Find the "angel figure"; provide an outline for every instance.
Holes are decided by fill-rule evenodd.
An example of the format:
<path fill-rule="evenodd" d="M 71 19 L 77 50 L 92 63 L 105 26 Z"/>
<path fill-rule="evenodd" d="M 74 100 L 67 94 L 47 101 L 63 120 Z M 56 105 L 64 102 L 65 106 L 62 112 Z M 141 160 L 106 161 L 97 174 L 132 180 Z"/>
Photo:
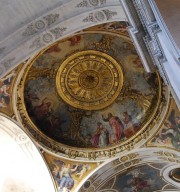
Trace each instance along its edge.
<path fill-rule="evenodd" d="M 80 166 L 79 164 L 77 171 L 75 175 L 79 177 L 79 178 L 83 178 L 81 177 L 90 169 L 90 165 L 86 164 L 81 164 Z"/>
<path fill-rule="evenodd" d="M 167 127 L 165 128 L 163 128 L 160 134 L 159 134 L 162 140 L 164 140 L 168 138 L 170 139 L 171 143 L 175 148 L 179 149 L 180 147 L 180 126 L 179 122 L 180 123 L 178 115 L 176 118 L 175 115 L 175 110 L 173 109 L 170 114 L 168 118 L 168 121 L 163 124 Z"/>

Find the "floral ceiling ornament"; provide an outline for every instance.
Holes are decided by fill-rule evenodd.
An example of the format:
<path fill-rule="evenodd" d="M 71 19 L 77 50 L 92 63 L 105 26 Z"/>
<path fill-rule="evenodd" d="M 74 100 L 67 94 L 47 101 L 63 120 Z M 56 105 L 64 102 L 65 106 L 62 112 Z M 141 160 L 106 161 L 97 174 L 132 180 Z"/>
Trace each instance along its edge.
<path fill-rule="evenodd" d="M 50 32 L 54 34 L 55 38 L 56 39 L 57 39 L 62 36 L 63 32 L 65 32 L 67 28 L 65 27 L 59 28 L 61 27 L 56 27 L 58 28 L 55 28 L 49 31 L 52 31 Z"/>
<path fill-rule="evenodd" d="M 82 2 L 77 4 L 76 7 L 87 7 L 96 6 L 100 6 L 106 4 L 106 0 L 83 0 Z"/>
<path fill-rule="evenodd" d="M 40 37 L 39 37 L 35 39 L 32 43 L 29 48 L 34 48 L 32 47 L 39 48 L 40 48 L 44 46 L 45 44 L 42 42 Z"/>
<path fill-rule="evenodd" d="M 117 15 L 117 12 L 108 10 L 109 9 L 104 9 L 106 10 L 97 11 L 93 13 L 90 13 L 87 17 L 83 19 L 83 22 L 102 22 L 107 21 L 111 19 L 112 19 L 113 16 Z"/>
<path fill-rule="evenodd" d="M 21 34 L 24 36 L 29 36 L 33 35 L 46 28 L 46 26 L 48 27 L 52 25 L 52 24 L 56 22 L 59 17 L 59 14 L 49 14 L 49 15 L 42 17 L 44 18 L 36 21 L 35 21 L 28 25 L 24 32 Z"/>
<path fill-rule="evenodd" d="M 64 27 L 57 27 L 53 29 L 52 29 L 48 32 L 47 32 L 41 36 L 35 39 L 32 43 L 29 48 L 31 48 L 35 47 L 37 49 L 42 47 L 49 43 L 51 43 L 61 37 L 66 30 L 68 28 Z"/>

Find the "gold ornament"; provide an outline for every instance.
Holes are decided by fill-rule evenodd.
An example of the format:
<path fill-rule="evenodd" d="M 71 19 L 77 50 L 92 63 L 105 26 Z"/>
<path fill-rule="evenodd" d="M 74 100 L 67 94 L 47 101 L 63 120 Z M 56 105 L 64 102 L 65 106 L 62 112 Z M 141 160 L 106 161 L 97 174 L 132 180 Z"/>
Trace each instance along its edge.
<path fill-rule="evenodd" d="M 100 52 L 92 50 L 82 51 L 74 54 L 67 58 L 60 66 L 57 73 L 56 79 L 56 83 L 57 91 L 60 97 L 67 103 L 72 106 L 76 108 L 87 110 L 97 110 L 102 109 L 108 106 L 113 103 L 118 96 L 122 88 L 123 82 L 123 75 L 122 70 L 119 64 L 110 56 L 105 53 Z"/>

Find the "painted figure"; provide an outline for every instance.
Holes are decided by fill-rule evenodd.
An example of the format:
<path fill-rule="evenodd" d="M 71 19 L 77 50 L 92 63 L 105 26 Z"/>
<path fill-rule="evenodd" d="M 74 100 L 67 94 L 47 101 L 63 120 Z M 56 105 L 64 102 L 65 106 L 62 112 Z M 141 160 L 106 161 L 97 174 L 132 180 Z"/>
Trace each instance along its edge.
<path fill-rule="evenodd" d="M 180 130 L 177 125 L 173 125 L 169 123 L 165 123 L 165 124 L 167 128 L 167 129 L 164 128 L 161 133 L 160 135 L 163 140 L 167 139 L 168 137 L 170 140 L 172 145 L 177 149 L 179 149 L 180 147 Z"/>
<path fill-rule="evenodd" d="M 43 99 L 40 105 L 34 107 L 34 114 L 36 119 L 39 120 L 40 120 L 46 117 L 51 110 L 51 107 L 52 103 L 46 98 L 44 99 Z"/>
<path fill-rule="evenodd" d="M 160 189 L 165 185 L 164 179 L 163 181 L 159 176 L 159 170 L 153 168 L 149 166 L 146 165 L 135 169 L 125 174 L 127 175 L 122 176 L 118 182 L 118 185 L 122 190 L 119 191 L 126 192 L 144 192 L 161 191 L 165 191 Z"/>
<path fill-rule="evenodd" d="M 117 143 L 123 135 L 123 132 L 124 126 L 120 119 L 118 118 L 120 117 L 114 116 L 110 113 L 108 113 L 108 117 L 107 119 L 102 116 L 102 117 L 104 121 L 108 121 L 111 128 L 113 129 L 114 135 L 115 139 L 114 137 L 114 142 L 115 142 Z"/>
<path fill-rule="evenodd" d="M 149 182 L 147 181 L 142 178 L 138 177 L 135 177 L 133 178 L 128 181 L 127 180 L 127 184 L 131 186 L 133 192 L 139 192 L 144 191 L 149 189 L 147 188 L 151 186 L 147 183 Z"/>
<path fill-rule="evenodd" d="M 101 122 L 98 122 L 97 124 L 98 126 L 94 135 L 92 139 L 93 143 L 94 148 L 95 147 L 98 147 L 99 145 L 99 139 L 102 129 L 103 131 L 103 126 Z"/>
<path fill-rule="evenodd" d="M 160 132 L 156 137 L 156 139 L 153 139 L 152 142 L 156 142 L 162 145 L 166 145 L 171 144 L 174 148 L 179 149 L 180 149 L 180 118 L 179 116 L 175 116 L 175 111 L 173 108 L 172 110 L 169 116 L 168 115 L 168 119 L 164 124 L 164 126 Z"/>
<path fill-rule="evenodd" d="M 132 117 L 126 112 L 124 112 L 123 115 L 124 116 L 123 121 L 125 125 L 124 131 L 124 135 L 128 138 L 135 134 L 136 133 L 135 128 L 135 127 L 132 122 Z"/>
<path fill-rule="evenodd" d="M 59 191 L 57 192 L 62 192 L 66 191 L 68 192 L 72 191 L 73 187 L 74 187 L 74 183 L 75 181 L 73 177 L 74 176 L 78 177 L 79 179 L 83 177 L 86 172 L 90 170 L 91 166 L 88 164 L 77 164 L 70 165 L 70 164 L 65 162 L 58 159 L 55 159 L 50 166 L 52 173 L 58 187 L 59 187 Z"/>
<path fill-rule="evenodd" d="M 0 101 L 0 109 L 3 108 L 7 107 L 6 106 L 5 102 L 3 98 L 1 98 Z"/>
<path fill-rule="evenodd" d="M 133 61 L 133 65 L 134 64 L 136 68 L 142 68 L 143 66 L 141 61 L 138 55 Z"/>
<path fill-rule="evenodd" d="M 73 185 L 74 185 L 74 181 L 71 175 L 72 173 L 73 172 L 77 170 L 78 166 L 79 165 L 74 166 L 76 167 L 72 169 L 70 165 L 71 164 L 65 164 L 62 168 L 61 173 L 60 171 L 60 176 L 61 180 L 59 185 L 60 187 L 60 191 L 58 192 L 63 192 L 63 190 L 72 189 Z"/>
<path fill-rule="evenodd" d="M 103 128 L 101 131 L 99 138 L 99 147 L 104 147 L 108 145 L 109 143 L 109 133 L 107 129 Z"/>
<path fill-rule="evenodd" d="M 9 104 L 10 100 L 10 94 L 8 92 L 10 88 L 10 86 L 3 83 L 3 84 L 0 88 L 0 98 L 2 102 L 3 103 L 4 102 L 7 106 Z"/>
<path fill-rule="evenodd" d="M 16 73 L 14 70 L 13 72 L 7 75 L 6 77 L 2 78 L 1 79 L 1 84 L 2 82 L 0 89 L 0 108 L 3 108 L 7 106 L 10 102 L 10 87 L 12 83 L 12 81 Z"/>
<path fill-rule="evenodd" d="M 76 174 L 74 174 L 80 178 L 82 178 L 85 173 L 90 169 L 90 165 L 86 164 L 81 164 L 78 166 L 78 170 Z"/>

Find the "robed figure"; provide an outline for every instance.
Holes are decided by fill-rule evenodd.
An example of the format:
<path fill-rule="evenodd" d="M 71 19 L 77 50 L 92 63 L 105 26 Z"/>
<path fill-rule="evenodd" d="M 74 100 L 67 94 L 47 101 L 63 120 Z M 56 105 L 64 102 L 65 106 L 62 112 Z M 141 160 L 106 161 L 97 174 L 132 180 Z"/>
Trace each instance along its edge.
<path fill-rule="evenodd" d="M 110 126 L 113 130 L 114 134 L 114 138 L 116 143 L 120 140 L 123 135 L 123 132 L 124 126 L 120 119 L 118 118 L 120 117 L 114 116 L 110 113 L 108 113 L 108 117 L 106 118 L 103 116 L 102 115 L 103 120 L 107 122 L 108 121 Z"/>

